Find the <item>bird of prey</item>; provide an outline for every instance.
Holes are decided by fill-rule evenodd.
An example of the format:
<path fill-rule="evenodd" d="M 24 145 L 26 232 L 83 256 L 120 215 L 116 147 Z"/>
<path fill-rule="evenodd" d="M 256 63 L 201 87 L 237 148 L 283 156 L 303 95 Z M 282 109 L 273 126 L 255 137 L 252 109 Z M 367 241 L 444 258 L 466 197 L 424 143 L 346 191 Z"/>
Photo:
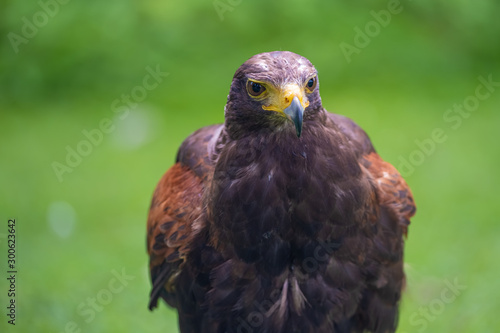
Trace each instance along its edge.
<path fill-rule="evenodd" d="M 238 69 L 233 78 L 226 106 L 224 124 L 204 127 L 191 134 L 181 145 L 175 163 L 163 176 L 154 193 L 147 223 L 147 244 L 152 284 L 149 308 L 154 309 L 160 299 L 177 309 L 181 333 L 249 333 L 394 332 L 397 326 L 398 306 L 405 281 L 403 269 L 403 247 L 410 219 L 416 211 L 411 191 L 396 169 L 378 155 L 366 133 L 349 118 L 328 112 L 322 107 L 317 71 L 308 59 L 291 52 L 276 51 L 253 56 Z"/>

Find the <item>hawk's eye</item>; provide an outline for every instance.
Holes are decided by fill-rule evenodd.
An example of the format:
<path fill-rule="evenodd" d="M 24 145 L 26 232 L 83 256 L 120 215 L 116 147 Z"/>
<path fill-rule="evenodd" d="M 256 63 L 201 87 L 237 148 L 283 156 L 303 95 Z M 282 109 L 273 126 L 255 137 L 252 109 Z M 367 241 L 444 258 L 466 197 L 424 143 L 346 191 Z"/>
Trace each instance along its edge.
<path fill-rule="evenodd" d="M 315 77 L 309 79 L 306 85 L 306 87 L 308 91 L 308 92 L 312 92 L 316 86 L 317 81 Z"/>
<path fill-rule="evenodd" d="M 266 90 L 264 86 L 262 84 L 249 80 L 247 83 L 247 90 L 250 95 L 255 97 L 260 95 Z"/>

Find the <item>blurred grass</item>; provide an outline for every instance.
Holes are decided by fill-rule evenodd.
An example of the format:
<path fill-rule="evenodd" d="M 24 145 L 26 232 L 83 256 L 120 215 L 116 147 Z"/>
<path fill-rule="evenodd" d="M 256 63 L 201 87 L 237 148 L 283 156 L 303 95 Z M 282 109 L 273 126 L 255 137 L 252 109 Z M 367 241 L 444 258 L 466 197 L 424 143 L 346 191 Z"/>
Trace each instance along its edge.
<path fill-rule="evenodd" d="M 500 285 L 494 255 L 500 253 L 497 196 L 499 154 L 500 88 L 454 131 L 442 118 L 445 111 L 474 93 L 480 75 L 500 81 L 499 50 L 500 21 L 496 19 L 500 6 L 496 1 L 401 1 L 404 9 L 348 64 L 339 48 L 341 42 L 353 44 L 354 30 L 372 20 L 369 11 L 385 9 L 388 1 L 362 1 L 331 3 L 317 1 L 242 2 L 220 19 L 211 1 L 174 2 L 136 1 L 74 1 L 61 5 L 58 13 L 15 53 L 7 37 L 9 32 L 21 33 L 23 15 L 30 18 L 41 9 L 37 3 L 5 1 L 0 4 L 0 94 L 1 220 L 18 219 L 18 312 L 16 328 L 6 324 L 5 315 L 0 323 L 1 332 L 64 332 L 66 324 L 73 320 L 82 332 L 177 332 L 176 314 L 162 305 L 154 314 L 146 310 L 149 287 L 145 249 L 145 221 L 152 191 L 164 171 L 173 163 L 178 146 L 189 133 L 202 126 L 223 121 L 223 109 L 234 70 L 254 53 L 275 50 L 290 50 L 308 57 L 319 70 L 323 103 L 328 110 L 350 116 L 368 132 L 381 155 L 396 166 L 418 148 L 415 141 L 427 139 L 434 128 L 442 128 L 449 137 L 407 178 L 418 204 L 418 212 L 411 226 L 406 247 L 408 286 L 402 302 L 399 332 L 496 332 L 500 328 L 498 292 Z M 113 119 L 117 129 L 107 135 L 77 167 L 59 183 L 50 165 L 55 161 L 64 162 L 67 146 L 74 148 L 85 138 L 81 131 L 97 128 L 103 118 Z M 158 66 L 170 75 L 125 119 L 116 118 L 110 104 L 142 83 L 147 67 Z M 88 322 L 77 308 L 108 288 L 113 270 L 124 271 L 135 278 Z M 64 200 L 74 208 L 76 219 L 73 232 L 65 239 L 49 224 L 47 216 L 51 203 Z M 422 312 L 440 299 L 446 283 L 456 279 L 467 288 L 453 301 L 421 322 Z M 0 300 L 5 304 L 5 278 L 1 278 Z M 5 238 L 0 238 L 2 253 L 6 251 Z M 62 218 L 61 227 L 72 227 Z M 0 262 L 2 273 L 6 264 L 4 258 Z M 6 233 L 5 221 L 0 233 Z"/>

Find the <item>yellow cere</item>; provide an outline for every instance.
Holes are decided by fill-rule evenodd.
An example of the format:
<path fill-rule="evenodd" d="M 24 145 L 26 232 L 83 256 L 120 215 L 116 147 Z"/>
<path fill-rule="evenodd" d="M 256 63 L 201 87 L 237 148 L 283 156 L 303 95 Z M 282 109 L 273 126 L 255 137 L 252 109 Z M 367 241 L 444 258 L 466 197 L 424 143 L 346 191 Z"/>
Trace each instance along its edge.
<path fill-rule="evenodd" d="M 269 102 L 268 106 L 264 105 L 261 107 L 265 110 L 281 112 L 288 107 L 291 103 L 294 97 L 298 97 L 298 98 L 304 109 L 309 106 L 309 102 L 304 94 L 304 88 L 296 84 L 289 84 L 279 89 L 280 90 L 274 89 L 272 90 L 276 90 L 269 94 Z M 266 86 L 267 90 L 269 88 Z"/>

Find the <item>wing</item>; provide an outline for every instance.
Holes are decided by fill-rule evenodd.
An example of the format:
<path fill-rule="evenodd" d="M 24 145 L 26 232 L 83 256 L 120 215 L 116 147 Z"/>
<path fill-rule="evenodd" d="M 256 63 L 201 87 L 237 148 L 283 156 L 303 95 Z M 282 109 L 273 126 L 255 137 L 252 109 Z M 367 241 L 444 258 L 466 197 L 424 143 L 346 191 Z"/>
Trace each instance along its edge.
<path fill-rule="evenodd" d="M 215 125 L 200 129 L 187 138 L 180 147 L 175 165 L 170 168 L 161 179 L 154 192 L 147 223 L 147 248 L 150 259 L 150 272 L 152 283 L 149 308 L 153 309 L 157 306 L 158 298 L 162 298 L 170 305 L 176 307 L 175 286 L 176 279 L 182 270 L 196 234 L 205 227 L 203 200 L 203 195 L 212 174 L 219 146 L 223 144 L 221 140 L 222 125 Z"/>
<path fill-rule="evenodd" d="M 336 124 L 339 128 L 350 140 L 360 159 L 360 164 L 367 169 L 369 173 L 375 182 L 379 203 L 382 207 L 388 209 L 392 216 L 398 220 L 406 235 L 410 219 L 416 213 L 416 208 L 410 188 L 396 169 L 389 163 L 384 161 L 376 152 L 368 136 L 355 122 L 348 118 L 337 114 L 327 113 L 329 120 Z"/>
<path fill-rule="evenodd" d="M 416 208 L 411 191 L 407 184 L 396 169 L 389 163 L 384 161 L 376 152 L 367 134 L 349 118 L 329 113 L 330 126 L 337 126 L 350 140 L 353 148 L 358 155 L 359 162 L 370 180 L 375 191 L 377 200 L 375 231 L 372 237 L 372 249 L 367 257 L 366 268 L 367 286 L 357 316 L 358 323 L 362 323 L 362 327 L 371 331 L 381 331 L 394 330 L 397 317 L 397 307 L 404 284 L 405 279 L 403 269 L 403 243 L 411 217 L 415 214 Z"/>

